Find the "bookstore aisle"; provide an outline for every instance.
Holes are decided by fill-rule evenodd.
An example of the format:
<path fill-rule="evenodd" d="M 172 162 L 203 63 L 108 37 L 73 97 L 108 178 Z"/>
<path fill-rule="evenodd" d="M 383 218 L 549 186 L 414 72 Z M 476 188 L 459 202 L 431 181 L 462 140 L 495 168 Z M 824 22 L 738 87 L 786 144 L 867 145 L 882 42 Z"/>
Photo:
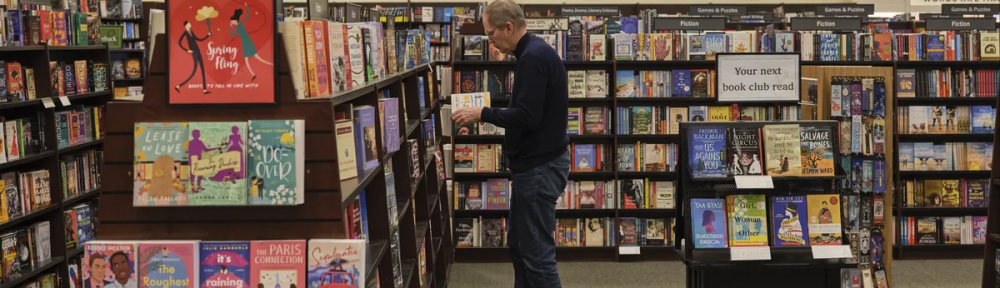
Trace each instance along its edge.
<path fill-rule="evenodd" d="M 643 288 L 685 287 L 684 264 L 680 262 L 661 262 L 568 262 L 559 264 L 559 270 L 563 287 L 583 288 L 625 287 Z M 979 260 L 897 260 L 893 266 L 893 287 L 916 288 L 980 288 L 979 273 L 982 266 Z M 513 287 L 513 267 L 508 263 L 459 263 L 454 265 L 449 285 L 453 287 L 504 288 Z"/>

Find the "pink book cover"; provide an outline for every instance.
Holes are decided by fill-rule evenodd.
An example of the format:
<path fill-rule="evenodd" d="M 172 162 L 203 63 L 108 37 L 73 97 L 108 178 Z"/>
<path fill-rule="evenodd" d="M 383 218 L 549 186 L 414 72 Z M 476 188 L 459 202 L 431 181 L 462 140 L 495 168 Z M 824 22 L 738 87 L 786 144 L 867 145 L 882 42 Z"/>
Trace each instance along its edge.
<path fill-rule="evenodd" d="M 313 29 L 312 29 L 315 39 L 315 46 L 316 59 L 330 59 L 327 55 L 326 40 L 326 30 L 323 26 L 323 21 L 312 21 L 313 25 Z M 329 61 L 316 61 L 317 78 L 318 88 L 317 94 L 320 96 L 325 96 L 329 95 L 331 86 L 330 81 L 330 73 L 328 65 Z"/>
<path fill-rule="evenodd" d="M 139 288 L 195 288 L 198 280 L 197 260 L 199 256 L 198 241 L 152 241 L 139 243 L 138 268 Z"/>
<path fill-rule="evenodd" d="M 136 254 L 137 246 L 136 242 L 122 241 L 90 241 L 85 244 L 83 260 L 83 287 L 87 288 L 108 287 L 120 287 L 133 288 L 137 287 L 136 266 Z"/>
<path fill-rule="evenodd" d="M 307 262 L 309 287 L 332 288 L 362 288 L 366 278 L 366 245 L 365 240 L 331 239 L 311 239 L 308 244 L 309 249 Z"/>
<path fill-rule="evenodd" d="M 306 275 L 305 271 L 306 257 L 306 240 L 286 240 L 284 241 L 252 241 L 250 249 L 251 253 L 250 278 L 251 288 L 306 288 Z"/>

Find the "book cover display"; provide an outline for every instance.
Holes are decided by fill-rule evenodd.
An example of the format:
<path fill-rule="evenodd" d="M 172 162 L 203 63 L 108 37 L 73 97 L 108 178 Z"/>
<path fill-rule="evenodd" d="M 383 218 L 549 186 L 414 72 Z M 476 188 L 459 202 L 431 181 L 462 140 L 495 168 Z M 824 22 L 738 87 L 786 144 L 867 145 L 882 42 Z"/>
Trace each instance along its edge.
<path fill-rule="evenodd" d="M 764 125 L 763 132 L 765 143 L 764 149 L 766 157 L 766 163 L 767 175 L 776 176 L 797 176 L 801 174 L 800 128 L 798 124 L 781 124 L 777 125 Z"/>
<path fill-rule="evenodd" d="M 84 248 L 83 263 L 83 279 L 84 287 L 112 287 L 137 288 L 137 264 L 136 260 L 137 246 L 136 242 L 118 241 L 93 241 L 85 244 Z"/>
<path fill-rule="evenodd" d="M 691 212 L 692 220 L 691 225 L 694 238 L 694 244 L 695 248 L 724 248 L 728 247 L 726 224 L 725 204 L 724 199 L 691 199 Z"/>
<path fill-rule="evenodd" d="M 296 183 L 304 183 L 305 167 L 305 125 L 304 120 L 249 120 L 248 149 L 249 196 L 249 204 L 278 205 L 290 205 L 301 204 L 304 200 L 304 187 Z"/>
<path fill-rule="evenodd" d="M 188 157 L 188 123 L 183 122 L 175 123 L 135 123 L 134 174 L 133 206 L 155 206 L 186 205 L 188 201 L 187 187 L 189 174 Z"/>
<path fill-rule="evenodd" d="M 308 287 L 347 287 L 360 288 L 365 287 L 363 283 L 366 278 L 365 265 L 366 261 L 365 240 L 329 239 L 313 239 L 308 242 L 309 256 L 307 261 Z"/>
<path fill-rule="evenodd" d="M 726 142 L 726 133 L 724 128 L 720 127 L 694 127 L 689 130 L 689 139 L 691 139 L 689 163 L 693 177 L 727 177 L 727 168 L 725 164 Z"/>
<path fill-rule="evenodd" d="M 767 246 L 768 242 L 766 201 L 764 195 L 730 195 L 726 197 L 729 235 L 731 246 Z"/>
<path fill-rule="evenodd" d="M 252 263 L 250 267 L 250 287 L 284 288 L 301 287 L 305 288 L 306 282 L 305 266 L 307 254 L 306 240 L 276 240 L 274 241 L 253 241 L 250 245 Z"/>
<path fill-rule="evenodd" d="M 198 273 L 199 246 L 197 241 L 151 241 L 139 243 L 139 259 L 138 266 L 139 288 L 192 288 L 197 287 Z"/>
<path fill-rule="evenodd" d="M 168 60 L 171 64 L 168 80 L 170 104 L 274 103 L 275 99 L 275 14 L 275 2 L 260 0 L 233 1 L 215 0 L 179 0 L 167 2 L 167 39 L 179 39 L 168 45 Z M 322 38 L 322 31 L 316 31 L 317 38 Z"/>
<path fill-rule="evenodd" d="M 232 242 L 200 242 L 200 253 L 199 287 L 234 288 L 241 288 L 245 287 L 249 288 L 250 266 L 250 242 L 242 241 L 234 241 Z"/>
<path fill-rule="evenodd" d="M 246 161 L 245 157 L 247 122 L 189 122 L 190 135 L 188 149 L 191 166 L 189 201 L 191 205 L 242 205 L 247 203 Z"/>
<path fill-rule="evenodd" d="M 806 196 L 776 196 L 771 198 L 772 206 L 772 220 L 776 231 L 773 235 L 774 246 L 808 246 L 809 243 L 807 239 L 808 232 L 807 215 L 801 215 L 802 212 L 806 212 Z"/>
<path fill-rule="evenodd" d="M 808 225 L 809 245 L 841 245 L 842 239 L 840 196 L 835 194 L 824 194 L 822 195 L 810 195 L 806 196 L 808 216 L 809 214 Z"/>

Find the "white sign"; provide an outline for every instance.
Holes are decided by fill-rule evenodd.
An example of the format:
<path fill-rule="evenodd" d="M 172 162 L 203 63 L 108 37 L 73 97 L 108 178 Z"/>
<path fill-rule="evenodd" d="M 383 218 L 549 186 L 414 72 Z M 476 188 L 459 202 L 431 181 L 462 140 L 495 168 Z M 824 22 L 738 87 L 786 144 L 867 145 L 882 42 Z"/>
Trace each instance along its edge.
<path fill-rule="evenodd" d="M 526 24 L 527 30 L 532 31 L 564 31 L 568 30 L 568 18 L 564 17 L 557 17 L 555 18 L 526 18 Z"/>
<path fill-rule="evenodd" d="M 800 97 L 800 56 L 796 54 L 717 54 L 717 61 L 718 76 L 717 80 L 718 102 L 755 102 L 778 101 L 798 101 Z"/>
<path fill-rule="evenodd" d="M 59 100 L 60 100 L 62 106 L 67 107 L 65 106 L 70 106 L 71 104 L 69 99 L 68 96 L 59 96 Z"/>
<path fill-rule="evenodd" d="M 811 246 L 813 257 L 815 259 L 830 259 L 851 258 L 852 254 L 849 245 L 820 245 L 818 246 Z"/>
<path fill-rule="evenodd" d="M 731 261 L 743 261 L 766 260 L 771 260 L 770 247 L 766 246 L 753 246 L 751 247 L 731 247 L 730 249 Z"/>
<path fill-rule="evenodd" d="M 1000 0 L 948 0 L 946 4 L 1000 4 Z M 918 6 L 940 6 L 946 2 L 941 0 L 910 0 L 911 5 Z"/>
<path fill-rule="evenodd" d="M 755 175 L 753 176 L 734 176 L 735 182 L 738 189 L 774 189 L 772 178 L 771 176 L 763 175 Z"/>
<path fill-rule="evenodd" d="M 619 254 L 622 255 L 640 255 L 641 251 L 639 246 L 620 246 L 619 249 Z"/>
<path fill-rule="evenodd" d="M 55 104 L 54 103 L 50 97 L 45 97 L 47 98 L 41 98 L 42 103 L 44 107 L 48 109 L 55 108 Z"/>

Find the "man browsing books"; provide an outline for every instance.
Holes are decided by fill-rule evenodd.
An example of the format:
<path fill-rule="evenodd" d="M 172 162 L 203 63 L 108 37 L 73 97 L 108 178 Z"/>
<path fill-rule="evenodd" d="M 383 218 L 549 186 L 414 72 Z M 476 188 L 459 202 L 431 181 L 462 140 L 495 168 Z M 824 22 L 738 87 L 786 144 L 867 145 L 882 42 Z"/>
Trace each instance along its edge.
<path fill-rule="evenodd" d="M 515 288 L 561 288 L 555 259 L 555 241 L 552 234 L 554 230 L 556 201 L 566 186 L 570 162 L 567 131 L 568 98 L 567 73 L 560 57 L 544 40 L 527 33 L 523 9 L 511 0 L 496 0 L 488 5 L 483 14 L 483 23 L 486 34 L 497 49 L 504 53 L 513 54 L 517 60 L 512 87 L 512 95 L 507 109 L 495 109 L 487 107 L 471 107 L 455 110 L 452 117 L 454 122 L 462 126 L 480 121 L 505 128 L 504 148 L 512 175 L 512 191 L 508 221 L 508 243 L 515 272 Z"/>

